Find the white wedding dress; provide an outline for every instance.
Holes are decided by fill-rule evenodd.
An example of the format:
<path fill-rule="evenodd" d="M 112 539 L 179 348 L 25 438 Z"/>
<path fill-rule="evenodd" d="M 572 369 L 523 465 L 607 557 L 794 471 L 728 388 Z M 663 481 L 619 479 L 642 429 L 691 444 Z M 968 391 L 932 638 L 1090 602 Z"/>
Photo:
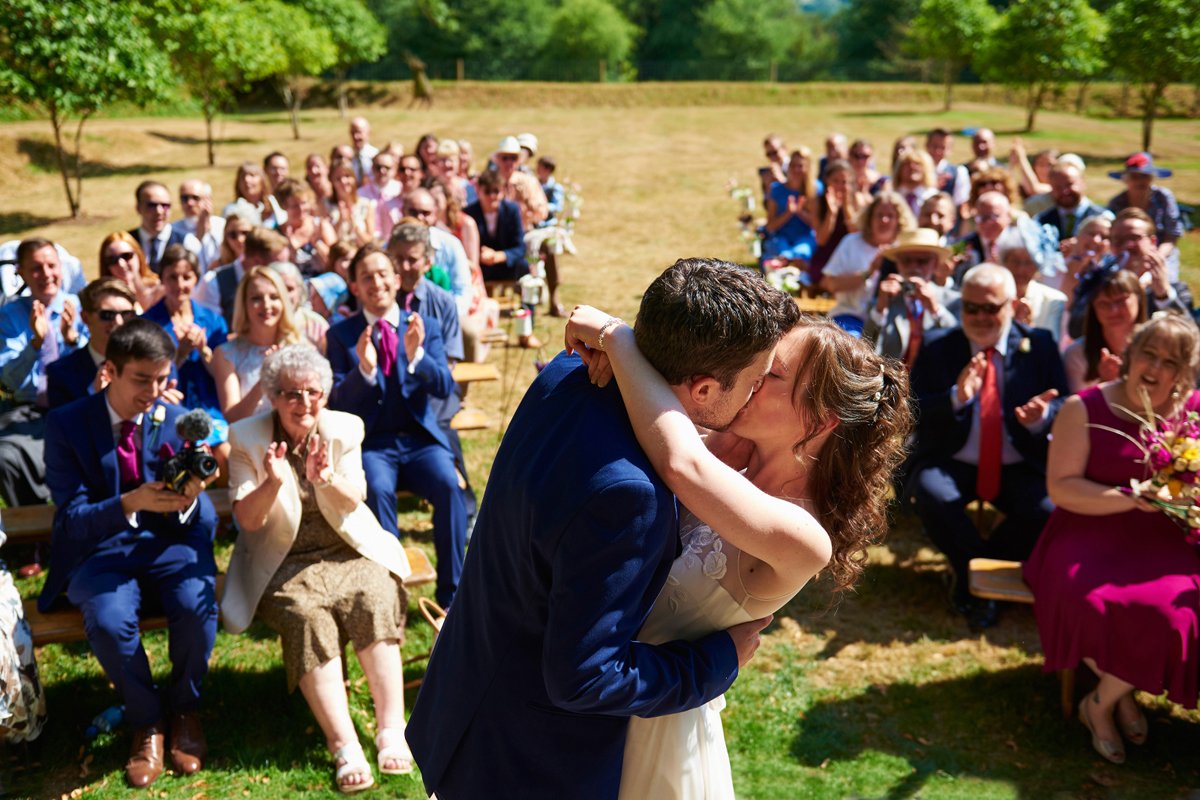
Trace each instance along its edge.
<path fill-rule="evenodd" d="M 734 800 L 732 776 L 720 715 L 725 703 L 723 695 L 704 705 L 681 713 L 651 718 L 631 717 L 624 753 L 620 794 L 621 800 Z M 687 511 L 681 512 L 680 533 L 683 548 L 638 637 L 640 641 L 657 644 L 680 639 L 693 640 L 713 632 L 774 613 L 797 593 L 772 599 L 754 597 L 745 590 L 739 568 L 740 552 Z"/>

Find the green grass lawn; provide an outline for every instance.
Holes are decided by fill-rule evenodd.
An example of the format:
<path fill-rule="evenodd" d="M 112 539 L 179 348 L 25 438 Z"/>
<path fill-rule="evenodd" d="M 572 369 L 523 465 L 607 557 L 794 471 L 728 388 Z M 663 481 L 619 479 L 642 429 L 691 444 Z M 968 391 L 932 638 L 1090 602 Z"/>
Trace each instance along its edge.
<path fill-rule="evenodd" d="M 1150 740 L 1118 768 L 1094 756 L 1082 726 L 1059 717 L 1057 679 L 1040 670 L 1040 647 L 1030 607 L 1010 607 L 998 628 L 976 637 L 946 609 L 945 562 L 924 543 L 913 517 L 901 514 L 885 545 L 875 549 L 858 591 L 834 604 L 822 582 L 808 588 L 776 617 L 759 655 L 732 690 L 724 717 L 739 795 L 749 798 L 1184 798 L 1200 788 L 1200 716 L 1149 697 Z M 732 178 L 752 186 L 766 131 L 818 150 L 831 130 L 869 139 L 885 154 L 896 136 L 936 127 L 993 126 L 1003 149 L 1024 121 L 1021 107 L 985 103 L 971 92 L 951 114 L 940 114 L 940 89 L 925 94 L 888 87 L 822 85 L 814 88 L 710 85 L 607 87 L 574 91 L 480 84 L 450 94 L 430 112 L 409 112 L 394 104 L 369 110 L 377 145 L 394 138 L 410 148 L 425 131 L 468 139 L 484 155 L 503 134 L 533 130 L 560 165 L 559 176 L 580 183 L 587 202 L 576 238 L 580 254 L 563 260 L 565 303 L 589 302 L 631 319 L 643 287 L 674 259 L 690 254 L 746 259 L 725 185 Z M 236 164 L 280 148 L 298 171 L 305 155 L 346 139 L 346 122 L 324 109 L 304 112 L 301 142 L 293 141 L 283 113 L 246 114 L 218 121 L 218 166 L 205 166 L 202 120 L 160 116 L 90 121 L 85 153 L 84 219 L 64 222 L 61 182 L 46 162 L 49 124 L 24 120 L 0 126 L 0 234 L 9 239 L 40 232 L 65 243 L 95 275 L 98 241 L 108 232 L 134 226 L 133 189 L 142 178 L 158 178 L 174 188 L 185 175 L 205 178 L 226 203 Z M 243 636 L 218 635 L 203 711 L 212 753 L 204 772 L 188 779 L 167 775 L 153 786 L 154 797 L 189 798 L 328 796 L 333 773 L 312 716 L 299 694 L 288 695 L 276 640 L 257 625 Z M 122 768 L 128 745 L 124 728 L 85 746 L 82 733 L 89 720 L 115 700 L 86 644 L 45 647 L 39 655 L 50 703 L 51 723 L 35 746 L 9 748 L 3 786 L 17 797 L 125 796 Z M 1093 198 L 1104 202 L 1120 188 L 1103 174 L 1139 146 L 1139 123 L 1043 111 L 1032 143 L 1084 154 Z M 1177 172 L 1167 183 L 1184 202 L 1200 203 L 1200 128 L 1195 121 L 1168 118 L 1156 127 L 1156 158 Z M 493 353 L 504 379 L 472 386 L 467 404 L 493 414 L 499 429 L 534 376 L 533 353 L 503 349 Z M 464 436 L 473 483 L 482 490 L 500 437 L 496 429 Z M 360 669 L 352 662 L 349 673 L 355 717 L 365 744 L 372 739 L 370 701 Z M 409 542 L 431 548 L 428 513 L 413 503 L 402 517 Z M 428 651 L 432 633 L 412 606 L 405 657 Z M 416 778 L 386 778 L 374 792 L 409 798 L 423 797 Z M 536 324 L 549 356 L 559 349 L 561 324 L 543 315 Z M 1185 277 L 1197 285 L 1200 244 L 1195 233 L 1184 242 Z M 152 662 L 165 677 L 167 637 L 160 632 L 146 636 Z M 41 582 L 27 579 L 19 587 L 31 597 Z M 968 142 L 959 138 L 954 155 L 964 161 Z M 225 563 L 231 544 L 221 541 L 217 558 Z M 423 663 L 409 665 L 406 677 L 420 677 Z"/>

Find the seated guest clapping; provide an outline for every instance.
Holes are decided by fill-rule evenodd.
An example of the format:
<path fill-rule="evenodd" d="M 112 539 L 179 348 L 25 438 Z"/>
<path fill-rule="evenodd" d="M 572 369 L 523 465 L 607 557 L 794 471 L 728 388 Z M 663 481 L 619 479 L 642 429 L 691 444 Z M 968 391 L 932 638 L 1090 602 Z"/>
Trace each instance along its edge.
<path fill-rule="evenodd" d="M 982 556 L 1018 560 L 1027 557 L 1052 508 L 1045 491 L 1046 432 L 1067 391 L 1061 358 L 1050 332 L 1028 328 L 1013 320 L 1016 288 L 1011 273 L 996 264 L 981 264 L 966 272 L 962 289 L 962 325 L 926 342 L 912 370 L 912 387 L 920 408 L 912 481 L 916 509 L 930 538 L 946 555 L 956 581 L 952 597 L 956 610 L 966 615 L 973 627 L 987 627 L 995 623 L 995 604 L 975 602 L 968 591 L 969 559 Z M 1006 516 L 986 540 L 966 512 L 966 505 L 976 498 L 989 502 Z"/>
<path fill-rule="evenodd" d="M 1067 298 L 1065 294 L 1039 281 L 1040 266 L 1034 255 L 1036 249 L 1030 247 L 1023 237 L 1019 229 L 1014 227 L 1007 230 L 1001 237 L 998 249 L 999 263 L 1009 270 L 1015 281 L 1018 301 L 1015 308 L 1015 320 L 1029 326 L 1048 330 L 1058 343 L 1065 333 Z"/>
<path fill-rule="evenodd" d="M 957 290 L 938 285 L 934 278 L 938 263 L 952 258 L 952 250 L 940 245 L 937 231 L 921 228 L 910 231 L 901 231 L 896 243 L 881 250 L 882 255 L 897 264 L 898 271 L 881 280 L 863 332 L 864 338 L 873 341 L 878 353 L 900 359 L 911 369 L 927 332 L 934 329 L 956 327 L 958 320 L 951 305 L 957 306 L 959 295 Z"/>
<path fill-rule="evenodd" d="M 433 400 L 446 400 L 454 389 L 441 330 L 425 309 L 410 313 L 404 306 L 406 298 L 398 297 L 400 278 L 398 266 L 378 246 L 368 245 L 358 251 L 349 268 L 350 288 L 361 304 L 362 311 L 331 327 L 327 336 L 328 354 L 335 378 L 329 406 L 362 417 L 367 431 L 362 453 L 367 483 L 367 504 L 387 532 L 399 537 L 395 493 L 398 488 L 410 489 L 433 504 L 433 531 L 438 573 L 436 598 L 443 607 L 449 606 L 455 594 L 465 554 L 467 513 L 451 447 L 438 420 Z"/>
<path fill-rule="evenodd" d="M 1104 274 L 1091 294 L 1084 326 L 1084 337 L 1075 341 L 1062 353 L 1069 391 L 1074 394 L 1098 383 L 1117 379 L 1121 371 L 1123 356 L 1135 326 L 1145 321 L 1148 315 L 1146 295 L 1133 272 L 1123 270 Z"/>
<path fill-rule="evenodd" d="M 283 282 L 278 273 L 268 267 L 255 267 L 248 270 L 239 285 L 234 313 L 233 338 L 218 347 L 214 353 L 212 369 L 223 415 L 231 423 L 268 409 L 271 403 L 259 383 L 259 376 L 264 357 L 278 348 L 303 341 L 303 333 L 296 324 Z"/>
<path fill-rule="evenodd" d="M 136 238 L 128 232 L 120 231 L 107 235 L 100 245 L 99 275 L 115 277 L 127 284 L 134 292 L 136 297 L 135 306 L 140 313 L 160 300 L 163 294 L 163 289 L 158 275 L 152 271 L 147 263 L 142 249 Z"/>
<path fill-rule="evenodd" d="M 135 788 L 152 783 L 163 771 L 164 733 L 170 730 L 169 751 L 177 771 L 187 775 L 199 770 L 207 750 L 196 712 L 216 631 L 215 564 L 211 547 L 217 520 L 211 501 L 202 492 L 207 480 L 191 475 L 178 493 L 157 479 L 164 461 L 184 445 L 175 425 L 184 410 L 161 402 L 176 351 L 168 335 L 150 320 L 132 319 L 113 332 L 107 343 L 105 368 L 112 377 L 106 389 L 51 412 L 46 428 L 46 473 L 55 506 L 50 568 L 39 602 L 40 611 L 49 611 L 61 592 L 81 610 L 89 644 L 125 707 L 125 718 L 133 731 L 133 745 L 125 774 Z M 172 669 L 165 701 L 157 689 L 138 630 L 140 617 L 147 607 L 161 607 L 168 620 Z"/>
<path fill-rule="evenodd" d="M 336 782 L 343 793 L 365 789 L 374 783 L 349 712 L 341 658 L 347 641 L 352 643 L 368 680 L 375 707 L 378 769 L 384 774 L 411 773 L 413 761 L 404 738 L 404 688 L 399 644 L 403 636 L 408 597 L 400 581 L 411 572 L 403 548 L 396 538 L 384 531 L 364 502 L 366 484 L 362 461 L 363 422 L 353 415 L 324 409 L 333 384 L 329 363 L 311 347 L 290 346 L 277 351 L 265 360 L 260 380 L 273 410 L 236 423 L 232 428 L 231 483 L 235 518 L 241 531 L 232 556 L 222 602 L 223 625 L 233 633 L 244 631 L 256 616 L 280 634 L 289 690 L 299 687 L 314 714 L 336 762 Z"/>
<path fill-rule="evenodd" d="M 82 319 L 90 335 L 86 345 L 50 363 L 46 368 L 47 401 L 50 408 L 55 408 L 86 396 L 102 391 L 108 383 L 109 374 L 99 369 L 105 360 L 105 352 L 110 334 L 126 321 L 135 318 L 134 306 L 136 301 L 134 293 L 124 282 L 112 277 L 102 277 L 88 284 L 79 295 Z"/>
<path fill-rule="evenodd" d="M 1150 476 L 1138 438 L 1145 420 L 1134 416 L 1148 405 L 1163 419 L 1200 409 L 1200 394 L 1195 390 L 1200 344 L 1196 323 L 1183 314 L 1160 312 L 1136 330 L 1121 366 L 1121 379 L 1093 387 L 1066 401 L 1054 424 L 1047 469 L 1048 490 L 1056 508 L 1024 568 L 1024 577 L 1036 597 L 1034 605 L 1047 671 L 1076 668 L 1082 660 L 1100 679 L 1078 707 L 1080 720 L 1090 733 L 1093 748 L 1104 758 L 1118 764 L 1125 760 L 1124 740 L 1140 746 L 1150 730 L 1133 696 L 1137 688 L 1195 709 L 1200 668 L 1200 611 L 1200 553 L 1174 522 L 1145 502 L 1127 495 L 1131 479 L 1142 480 Z"/>

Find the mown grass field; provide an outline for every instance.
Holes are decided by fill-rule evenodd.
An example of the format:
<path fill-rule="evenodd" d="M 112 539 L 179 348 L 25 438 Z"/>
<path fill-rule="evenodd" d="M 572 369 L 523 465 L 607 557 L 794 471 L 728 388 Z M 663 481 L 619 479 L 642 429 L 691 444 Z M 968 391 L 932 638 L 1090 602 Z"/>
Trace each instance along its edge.
<path fill-rule="evenodd" d="M 748 798 L 1149 798 L 1200 797 L 1200 716 L 1151 699 L 1151 740 L 1117 768 L 1093 755 L 1081 725 L 1059 719 L 1056 679 L 1041 673 L 1037 633 L 1029 607 L 1011 608 L 994 631 L 975 637 L 945 608 L 944 561 L 926 545 L 912 517 L 901 513 L 884 546 L 875 549 L 858 591 L 834 604 L 823 584 L 811 586 L 777 616 L 759 656 L 731 691 L 725 718 L 739 794 Z M 631 319 L 642 288 L 678 256 L 707 255 L 746 260 L 725 186 L 731 178 L 751 186 L 767 130 L 818 150 L 829 131 L 869 138 L 884 155 L 895 137 L 935 127 L 991 126 L 1004 147 L 1025 120 L 1021 107 L 984 103 L 976 92 L 949 113 L 941 113 L 939 89 L 827 84 L 812 89 L 711 84 L 658 87 L 597 87 L 570 93 L 553 87 L 479 85 L 444 92 L 434 110 L 408 112 L 385 91 L 376 98 L 386 105 L 368 109 L 376 145 L 395 138 L 410 148 L 425 131 L 472 140 L 480 160 L 503 134 L 532 130 L 560 164 L 559 177 L 579 183 L 586 202 L 576 238 L 580 254 L 563 260 L 565 303 L 589 302 Z M 101 236 L 136 224 L 132 189 L 145 177 L 173 186 L 192 175 L 212 182 L 218 203 L 229 200 L 235 166 L 279 148 L 300 172 L 304 156 L 346 139 L 346 123 L 330 110 L 305 111 L 298 143 L 281 112 L 231 116 L 218 122 L 218 166 L 205 165 L 202 120 L 161 116 L 94 120 L 85 128 L 84 218 L 68 222 L 47 123 L 28 121 L 0 125 L 0 238 L 17 238 L 37 231 L 63 242 L 94 275 Z M 328 796 L 333 772 L 313 720 L 299 694 L 288 696 L 274 635 L 258 625 L 247 636 L 218 635 L 204 711 L 212 754 L 205 771 L 188 780 L 168 774 L 153 786 L 154 797 L 188 798 Z M 10 749 L 3 781 L 15 797 L 122 796 L 127 732 L 107 733 L 85 748 L 81 730 L 114 699 L 85 644 L 46 647 L 39 655 L 53 718 L 35 747 Z M 1039 116 L 1039 132 L 1025 136 L 1031 150 L 1050 145 L 1085 156 L 1092 198 L 1105 202 L 1120 186 L 1104 175 L 1140 145 L 1139 123 L 1048 112 Z M 500 349 L 491 355 L 505 376 L 499 383 L 473 385 L 467 402 L 494 415 L 498 429 L 464 436 L 474 484 L 483 489 L 504 419 L 534 375 L 534 353 Z M 1155 158 L 1177 172 L 1167 183 L 1184 202 L 1200 203 L 1200 127 L 1195 120 L 1167 119 L 1156 126 Z M 373 733 L 366 685 L 355 663 L 350 671 L 354 710 L 365 743 Z M 414 503 L 403 517 L 410 541 L 431 546 L 427 513 Z M 427 651 L 431 632 L 413 609 L 405 656 Z M 374 794 L 422 797 L 417 778 L 389 778 Z M 1185 277 L 1197 284 L 1200 244 L 1195 233 L 1184 243 Z M 561 338 L 561 323 L 543 316 L 536 325 L 552 356 Z M 147 636 L 151 658 L 165 677 L 166 636 Z M 26 597 L 37 593 L 38 580 L 21 582 Z M 965 160 L 969 143 L 959 138 L 954 155 Z M 217 553 L 224 564 L 232 544 L 221 541 Z M 413 663 L 407 677 L 419 677 L 423 664 Z"/>

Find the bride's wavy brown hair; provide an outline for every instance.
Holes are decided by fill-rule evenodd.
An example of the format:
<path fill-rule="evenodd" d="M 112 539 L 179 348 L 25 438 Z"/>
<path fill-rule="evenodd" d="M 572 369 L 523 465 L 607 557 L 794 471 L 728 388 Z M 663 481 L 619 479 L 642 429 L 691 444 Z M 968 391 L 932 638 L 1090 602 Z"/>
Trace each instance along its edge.
<path fill-rule="evenodd" d="M 804 342 L 792 394 L 793 406 L 813 431 L 792 448 L 797 457 L 807 461 L 808 495 L 817 508 L 817 516 L 831 538 L 833 554 L 828 568 L 836 593 L 852 588 L 863 570 L 867 547 L 881 540 L 888 527 L 887 505 L 893 474 L 905 459 L 906 441 L 914 422 L 907 371 L 899 360 L 877 354 L 868 342 L 853 337 L 825 318 L 807 317 L 802 323 Z M 838 422 L 815 456 L 806 456 L 803 448 L 826 428 L 823 422 L 834 419 Z"/>

